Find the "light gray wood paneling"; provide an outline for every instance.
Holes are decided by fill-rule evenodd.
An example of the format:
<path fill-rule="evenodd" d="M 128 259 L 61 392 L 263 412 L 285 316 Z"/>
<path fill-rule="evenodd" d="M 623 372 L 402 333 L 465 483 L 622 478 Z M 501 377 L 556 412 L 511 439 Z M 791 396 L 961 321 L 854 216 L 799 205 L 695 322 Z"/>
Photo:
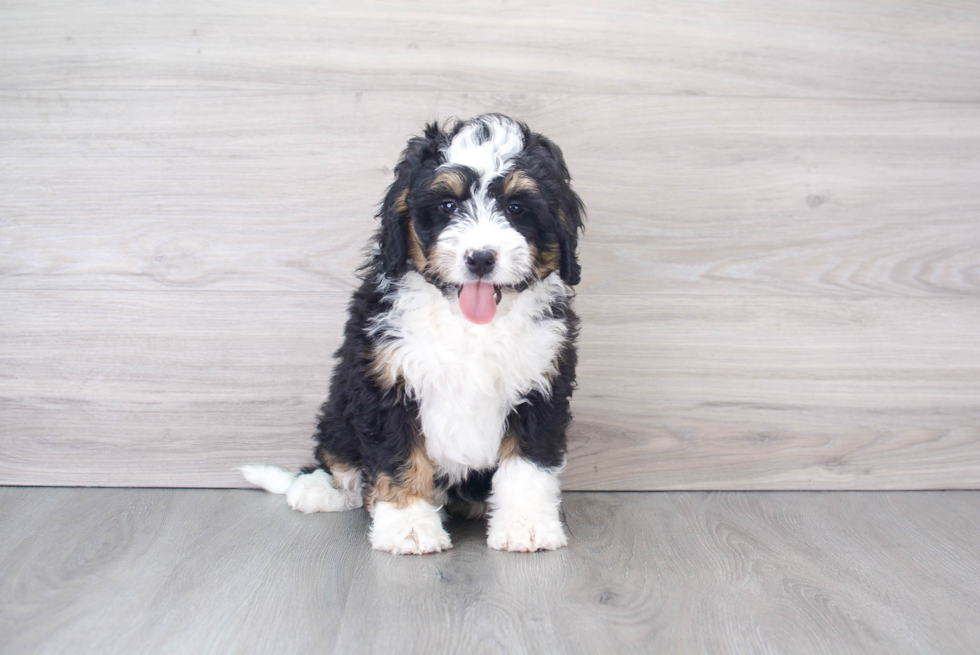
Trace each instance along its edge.
<path fill-rule="evenodd" d="M 867 97 L 975 101 L 980 99 L 980 12 L 972 2 L 894 2 L 778 3 L 759 1 L 734 5 L 723 1 L 607 2 L 600 5 L 582 0 L 555 6 L 548 3 L 362 2 L 219 2 L 204 7 L 186 2 L 137 7 L 119 0 L 103 0 L 95 4 L 56 0 L 5 6 L 0 32 L 0 87 L 11 89 L 127 88 L 132 89 L 191 87 L 431 90 L 448 90 L 534 93 L 552 91 L 734 96 Z"/>
<path fill-rule="evenodd" d="M 633 652 L 818 653 L 973 653 L 980 636 L 980 556 L 975 544 L 980 525 L 980 499 L 976 492 L 566 494 L 563 505 L 571 543 L 562 551 L 527 555 L 487 550 L 484 521 L 451 522 L 452 551 L 422 557 L 394 556 L 369 550 L 365 512 L 304 515 L 288 511 L 281 496 L 248 491 L 59 489 L 0 489 L 0 653 L 265 652 L 315 653 L 578 653 Z"/>
<path fill-rule="evenodd" d="M 570 489 L 855 489 L 980 488 L 980 343 L 971 327 L 980 323 L 980 302 L 960 299 L 822 298 L 640 297 L 607 297 L 598 305 L 583 297 L 581 303 L 590 321 L 583 333 L 580 392 L 575 399 L 576 420 L 567 476 Z"/>
<path fill-rule="evenodd" d="M 582 293 L 915 295 L 980 295 L 980 184 L 980 112 L 974 104 L 538 95 L 502 98 L 485 94 L 370 93 L 366 94 L 197 92 L 0 94 L 0 166 L 1 239 L 0 278 L 4 288 L 299 290 L 350 289 L 362 249 L 375 225 L 372 219 L 405 139 L 429 119 L 503 109 L 527 119 L 562 144 L 590 217 L 581 253 L 585 264 Z"/>
<path fill-rule="evenodd" d="M 980 303 L 956 298 L 911 299 L 755 298 L 712 296 L 602 296 L 578 298 L 578 306 L 587 319 L 582 333 L 581 366 L 565 489 L 968 488 L 980 486 L 980 344 L 969 335 L 980 320 Z M 339 343 L 346 299 L 342 294 L 207 292 L 20 292 L 0 293 L 0 314 L 9 318 L 0 328 L 0 402 L 8 429 L 0 433 L 0 481 L 19 484 L 77 484 L 129 486 L 238 486 L 245 484 L 232 467 L 262 461 L 294 467 L 308 463 L 315 410 L 326 394 L 331 353 Z"/>
<path fill-rule="evenodd" d="M 578 305 L 585 322 L 567 487 L 585 489 L 927 488 L 980 486 L 980 357 L 976 332 L 980 310 L 980 36 L 980 10 L 968 3 L 682 3 L 539 6 L 303 2 L 141 6 L 102 1 L 5 4 L 0 10 L 0 375 L 0 482 L 23 484 L 128 484 L 218 486 L 241 484 L 229 467 L 245 462 L 306 463 L 316 405 L 322 400 L 359 252 L 373 228 L 372 215 L 403 144 L 426 120 L 498 110 L 523 118 L 561 143 L 591 216 L 581 252 L 585 272 Z"/>

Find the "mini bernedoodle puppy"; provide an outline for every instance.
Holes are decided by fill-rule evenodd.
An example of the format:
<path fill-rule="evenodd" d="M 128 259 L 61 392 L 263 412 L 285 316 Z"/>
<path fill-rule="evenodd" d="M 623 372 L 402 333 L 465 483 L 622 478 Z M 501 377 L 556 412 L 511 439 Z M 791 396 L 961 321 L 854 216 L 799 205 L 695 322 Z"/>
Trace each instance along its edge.
<path fill-rule="evenodd" d="M 304 512 L 343 511 L 367 505 L 373 518 L 369 537 L 373 548 L 399 554 L 425 554 L 452 547 L 442 523 L 442 510 L 466 517 L 489 516 L 488 546 L 498 550 L 529 551 L 558 549 L 568 543 L 560 518 L 560 474 L 565 462 L 570 400 L 574 386 L 578 321 L 570 306 L 573 286 L 581 279 L 575 250 L 584 215 L 583 203 L 573 191 L 561 151 L 552 141 L 504 115 L 488 114 L 444 128 L 434 123 L 409 141 L 380 209 L 380 228 L 360 275 L 363 282 L 350 301 L 344 339 L 315 437 L 317 465 L 295 474 L 273 466 L 246 466 L 241 469 L 248 481 L 274 493 L 284 493 L 290 508 Z"/>

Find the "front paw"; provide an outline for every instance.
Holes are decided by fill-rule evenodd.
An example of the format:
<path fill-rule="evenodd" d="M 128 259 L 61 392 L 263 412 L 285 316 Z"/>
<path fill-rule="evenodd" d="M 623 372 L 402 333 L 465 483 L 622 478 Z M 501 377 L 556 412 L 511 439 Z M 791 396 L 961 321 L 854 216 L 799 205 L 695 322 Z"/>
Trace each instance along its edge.
<path fill-rule="evenodd" d="M 559 518 L 535 518 L 523 516 L 504 521 L 499 518 L 492 520 L 489 527 L 487 543 L 490 548 L 515 552 L 532 552 L 542 550 L 555 550 L 567 545 L 568 541 Z"/>
<path fill-rule="evenodd" d="M 375 507 L 370 536 L 371 545 L 376 550 L 386 551 L 395 554 L 412 554 L 419 555 L 444 551 L 452 547 L 451 539 L 443 527 L 440 516 L 436 508 L 424 501 L 418 501 L 406 508 L 399 508 L 390 503 L 380 501 Z"/>
<path fill-rule="evenodd" d="M 449 536 L 441 526 L 437 531 L 418 527 L 413 527 L 407 531 L 390 535 L 372 533 L 371 542 L 372 548 L 376 550 L 385 551 L 400 555 L 421 555 L 439 552 L 450 549 L 452 544 Z"/>

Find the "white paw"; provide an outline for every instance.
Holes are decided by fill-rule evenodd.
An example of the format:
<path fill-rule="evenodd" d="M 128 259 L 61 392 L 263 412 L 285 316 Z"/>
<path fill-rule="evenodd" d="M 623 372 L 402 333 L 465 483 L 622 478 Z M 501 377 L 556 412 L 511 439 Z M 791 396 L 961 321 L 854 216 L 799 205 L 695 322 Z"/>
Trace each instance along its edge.
<path fill-rule="evenodd" d="M 293 481 L 286 492 L 286 502 L 291 509 L 305 513 L 343 511 L 360 505 L 354 505 L 352 495 L 339 490 L 333 486 L 333 481 L 330 475 L 320 468 L 311 473 L 299 475 Z M 361 493 L 357 493 L 358 501 Z"/>
<path fill-rule="evenodd" d="M 448 533 L 444 530 L 438 510 L 427 502 L 420 500 L 406 508 L 399 508 L 388 502 L 378 502 L 375 506 L 370 535 L 371 544 L 374 549 L 399 554 L 414 554 L 418 555 L 439 552 L 451 548 L 452 544 Z"/>
<path fill-rule="evenodd" d="M 515 456 L 502 462 L 492 480 L 493 491 L 489 501 L 491 512 L 488 530 L 488 546 L 492 549 L 525 552 L 544 550 L 555 550 L 568 544 L 559 516 L 561 498 L 559 477 L 560 469 L 542 467 Z"/>
<path fill-rule="evenodd" d="M 568 541 L 560 521 L 557 517 L 540 517 L 516 516 L 508 520 L 503 517 L 496 517 L 492 519 L 489 526 L 487 543 L 490 548 L 518 552 L 532 552 L 542 550 L 555 550 L 567 545 Z"/>

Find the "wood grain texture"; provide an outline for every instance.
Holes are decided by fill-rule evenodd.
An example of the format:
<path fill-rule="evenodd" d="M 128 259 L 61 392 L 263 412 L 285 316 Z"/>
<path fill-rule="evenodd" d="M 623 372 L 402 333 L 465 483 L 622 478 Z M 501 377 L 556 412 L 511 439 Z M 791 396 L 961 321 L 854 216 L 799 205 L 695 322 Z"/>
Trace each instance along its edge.
<path fill-rule="evenodd" d="M 739 297 L 601 296 L 577 299 L 586 320 L 581 339 L 580 387 L 575 397 L 569 464 L 563 479 L 565 489 L 974 488 L 980 485 L 980 344 L 967 336 L 980 320 L 980 304 L 953 298 L 918 299 L 756 298 L 748 305 Z M 265 461 L 295 468 L 309 462 L 315 411 L 327 392 L 331 353 L 338 345 L 347 297 L 339 294 L 207 292 L 21 292 L 0 293 L 0 314 L 9 318 L 0 328 L 0 408 L 10 429 L 0 432 L 0 478 L 7 484 L 234 487 L 245 484 L 233 467 Z"/>
<path fill-rule="evenodd" d="M 666 296 L 653 299 L 630 297 L 596 306 L 581 298 L 591 321 L 583 332 L 580 390 L 574 404 L 576 423 L 567 473 L 569 488 L 592 489 L 712 489 L 856 489 L 977 488 L 980 484 L 980 349 L 970 326 L 980 319 L 980 304 L 951 300 L 799 298 L 739 298 Z"/>
<path fill-rule="evenodd" d="M 585 265 L 581 293 L 956 296 L 980 297 L 980 187 L 980 115 L 975 104 L 864 101 L 621 97 L 612 95 L 503 97 L 488 94 L 181 92 L 0 94 L 0 166 L 1 239 L 0 280 L 6 289 L 112 289 L 331 290 L 352 288 L 361 251 L 375 227 L 373 216 L 406 138 L 429 120 L 501 110 L 523 117 L 561 143 L 590 217 L 581 250 Z"/>
<path fill-rule="evenodd" d="M 51 489 L 43 496 L 25 489 L 19 497 L 4 489 L 2 519 L 0 653 L 50 652 L 81 653 L 194 651 L 199 652 L 313 652 L 330 643 L 339 626 L 341 614 L 362 549 L 353 534 L 366 531 L 366 514 L 344 515 L 346 531 L 329 530 L 322 520 L 333 518 L 281 515 L 271 525 L 265 516 L 275 512 L 271 498 L 244 498 L 190 491 L 149 493 L 121 489 L 90 496 L 83 490 Z"/>
<path fill-rule="evenodd" d="M 40 3 L 6 4 L 0 33 L 1 87 L 9 89 L 146 88 L 302 88 L 517 92 L 568 91 L 685 95 L 843 97 L 980 101 L 975 82 L 980 76 L 980 11 L 973 3 L 895 1 L 886 5 L 860 1 L 785 4 L 761 1 L 735 6 L 720 0 L 647 3 L 628 0 L 596 5 L 585 0 L 563 3 L 559 12 L 548 2 L 475 3 L 462 6 L 451 1 L 413 2 L 308 3 L 217 2 L 202 8 L 188 2 L 137 8 L 118 0 L 102 0 L 95 4 L 56 0 Z"/>
<path fill-rule="evenodd" d="M 977 492 L 753 493 L 567 493 L 563 503 L 571 544 L 559 552 L 522 555 L 487 550 L 484 522 L 451 522 L 452 551 L 421 557 L 399 557 L 369 550 L 365 512 L 304 515 L 288 511 L 281 497 L 243 490 L 0 489 L 0 653 L 262 652 L 482 653 L 710 652 L 749 653 L 973 653 L 980 634 L 980 559 L 975 538 L 980 528 L 980 499 Z"/>
<path fill-rule="evenodd" d="M 561 144 L 589 212 L 578 306 L 584 320 L 580 378 L 565 486 L 572 489 L 967 488 L 980 486 L 980 184 L 980 9 L 967 2 L 752 2 L 734 7 L 715 1 L 550 6 L 446 3 L 213 3 L 136 7 L 114 1 L 54 1 L 0 6 L 0 365 L 0 484 L 235 486 L 242 483 L 230 467 L 259 460 L 293 467 L 306 463 L 315 410 L 324 395 L 355 266 L 375 223 L 371 218 L 406 139 L 426 121 L 499 110 L 523 118 Z"/>

